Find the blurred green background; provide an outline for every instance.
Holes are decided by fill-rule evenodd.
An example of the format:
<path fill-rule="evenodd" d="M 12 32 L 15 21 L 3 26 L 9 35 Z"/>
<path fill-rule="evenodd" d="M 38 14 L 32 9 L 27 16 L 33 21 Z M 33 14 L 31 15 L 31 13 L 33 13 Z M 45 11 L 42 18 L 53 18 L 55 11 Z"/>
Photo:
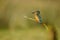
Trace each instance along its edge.
<path fill-rule="evenodd" d="M 30 20 L 24 19 L 24 16 L 26 16 L 34 18 L 32 14 L 32 11 L 36 10 L 40 10 L 41 11 L 41 15 L 43 19 L 43 22 L 48 23 L 46 24 L 51 25 L 52 28 L 54 26 L 56 28 L 57 34 L 57 36 L 58 34 L 57 39 L 60 40 L 60 0 L 0 0 L 0 40 L 52 40 L 52 38 L 52 34 L 50 34 L 52 32 L 50 31 L 46 31 L 46 29 L 42 28 L 40 25 L 35 22 Z M 50 35 L 51 35 L 50 37 L 49 35 Z"/>

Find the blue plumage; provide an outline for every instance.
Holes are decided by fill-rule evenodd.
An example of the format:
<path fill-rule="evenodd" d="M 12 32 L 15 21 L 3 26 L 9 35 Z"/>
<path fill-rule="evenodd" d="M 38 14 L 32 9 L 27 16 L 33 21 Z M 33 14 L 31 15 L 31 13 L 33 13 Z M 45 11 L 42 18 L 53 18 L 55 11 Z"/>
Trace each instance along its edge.
<path fill-rule="evenodd" d="M 41 23 L 42 25 L 42 18 L 39 14 L 38 16 L 40 25 Z"/>

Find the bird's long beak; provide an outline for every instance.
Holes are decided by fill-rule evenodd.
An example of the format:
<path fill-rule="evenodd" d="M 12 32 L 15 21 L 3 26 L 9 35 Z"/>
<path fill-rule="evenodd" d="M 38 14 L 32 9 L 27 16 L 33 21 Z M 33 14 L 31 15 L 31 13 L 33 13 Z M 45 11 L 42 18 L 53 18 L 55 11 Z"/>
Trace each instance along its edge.
<path fill-rule="evenodd" d="M 24 16 L 25 19 L 31 20 L 35 21 L 35 19 L 27 17 L 28 16 Z"/>

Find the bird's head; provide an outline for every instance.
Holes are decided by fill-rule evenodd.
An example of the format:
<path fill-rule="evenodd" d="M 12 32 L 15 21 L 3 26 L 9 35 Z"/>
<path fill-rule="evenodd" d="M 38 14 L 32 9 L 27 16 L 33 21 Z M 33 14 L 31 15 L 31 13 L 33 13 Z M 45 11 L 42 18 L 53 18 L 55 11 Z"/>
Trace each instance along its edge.
<path fill-rule="evenodd" d="M 33 11 L 32 14 L 39 15 L 40 13 L 40 11 L 38 9 L 37 11 Z"/>

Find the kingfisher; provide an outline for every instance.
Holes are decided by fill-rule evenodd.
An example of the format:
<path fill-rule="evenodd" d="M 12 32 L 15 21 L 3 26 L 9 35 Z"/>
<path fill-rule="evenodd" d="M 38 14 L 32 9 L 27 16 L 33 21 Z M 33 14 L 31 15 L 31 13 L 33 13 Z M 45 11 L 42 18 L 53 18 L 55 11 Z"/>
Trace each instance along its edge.
<path fill-rule="evenodd" d="M 34 14 L 34 17 L 37 23 L 41 24 L 43 26 L 48 30 L 48 28 L 46 24 L 44 22 L 43 24 L 42 18 L 40 14 L 40 11 L 38 9 L 37 11 L 33 11 L 32 14 Z"/>
<path fill-rule="evenodd" d="M 34 14 L 34 17 L 36 21 L 37 22 L 41 24 L 42 24 L 42 18 L 40 14 L 40 13 L 39 9 L 38 11 L 35 11 L 31 13 Z"/>

